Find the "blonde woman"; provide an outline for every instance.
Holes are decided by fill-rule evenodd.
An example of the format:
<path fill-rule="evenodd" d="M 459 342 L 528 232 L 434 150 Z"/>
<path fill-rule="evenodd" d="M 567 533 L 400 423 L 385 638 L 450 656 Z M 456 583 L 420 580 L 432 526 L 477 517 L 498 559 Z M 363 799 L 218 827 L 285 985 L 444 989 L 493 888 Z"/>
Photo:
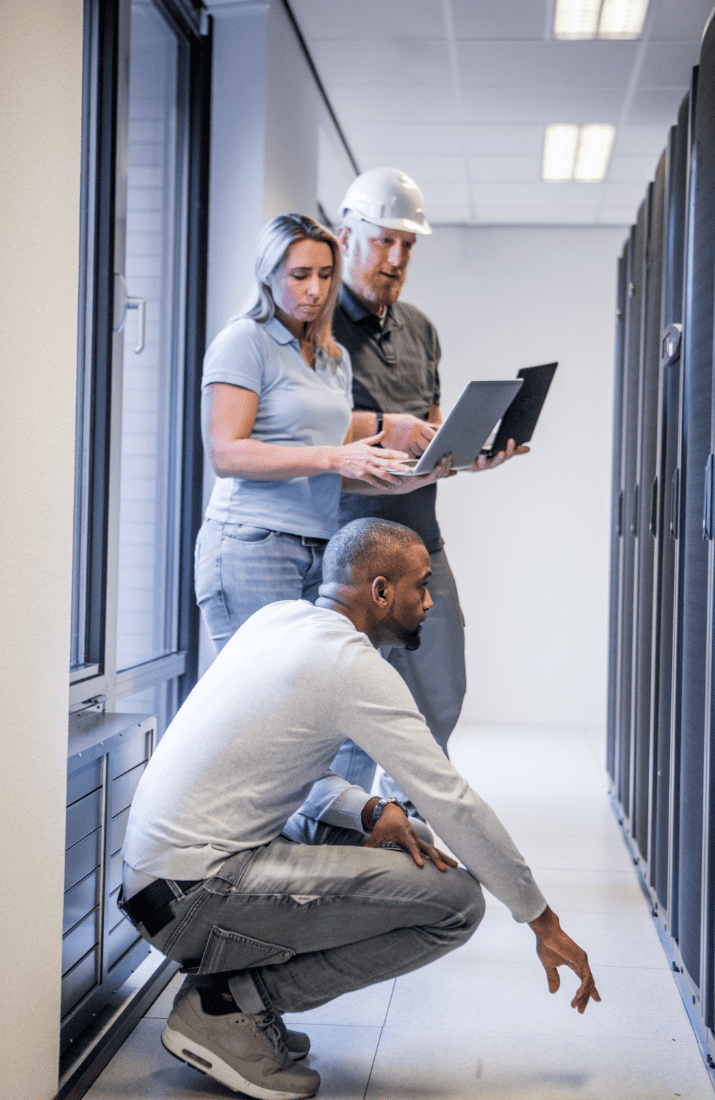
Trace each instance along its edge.
<path fill-rule="evenodd" d="M 245 314 L 229 323 L 206 352 L 202 385 L 202 421 L 204 442 L 217 478 L 196 546 L 196 596 L 217 651 L 257 609 L 275 600 L 304 598 L 314 602 L 320 582 L 322 557 L 326 542 L 336 530 L 342 479 L 348 479 L 351 491 L 404 492 L 446 473 L 444 465 L 427 478 L 400 479 L 387 472 L 408 455 L 375 447 L 384 433 L 351 443 L 352 378 L 348 353 L 331 338 L 331 322 L 340 279 L 340 252 L 337 239 L 307 215 L 288 214 L 275 217 L 261 232 L 255 269 L 257 287 L 254 301 Z"/>

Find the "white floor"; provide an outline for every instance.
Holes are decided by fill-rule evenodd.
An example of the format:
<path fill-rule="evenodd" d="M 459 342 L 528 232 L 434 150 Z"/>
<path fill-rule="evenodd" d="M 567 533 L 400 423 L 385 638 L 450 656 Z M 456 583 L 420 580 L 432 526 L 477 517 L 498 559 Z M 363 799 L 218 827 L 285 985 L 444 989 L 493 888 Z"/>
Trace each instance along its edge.
<path fill-rule="evenodd" d="M 469 944 L 438 962 L 399 979 L 349 995 L 304 1015 L 285 1018 L 310 1033 L 313 1049 L 308 1061 L 323 1077 L 318 1100 L 597 1100 L 713 1100 L 713 1086 L 606 795 L 603 738 L 577 730 L 548 731 L 461 727 L 452 738 L 451 758 L 477 791 L 490 802 L 512 834 L 564 928 L 587 950 L 602 1000 L 580 1017 L 568 1004 L 578 984 L 574 974 L 562 971 L 562 990 L 550 997 L 528 927 L 517 925 L 502 906 L 489 896 L 486 918 Z M 87 1094 L 88 1100 L 196 1100 L 236 1095 L 170 1058 L 158 1040 L 175 991 L 172 983 Z"/>

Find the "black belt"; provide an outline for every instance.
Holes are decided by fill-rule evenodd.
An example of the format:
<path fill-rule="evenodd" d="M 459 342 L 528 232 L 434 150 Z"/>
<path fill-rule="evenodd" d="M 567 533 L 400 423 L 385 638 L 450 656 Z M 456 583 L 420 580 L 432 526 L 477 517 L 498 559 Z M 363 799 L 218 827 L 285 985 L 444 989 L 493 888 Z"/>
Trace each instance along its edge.
<path fill-rule="evenodd" d="M 174 918 L 170 907 L 172 902 L 176 900 L 176 895 L 166 880 L 158 879 L 139 891 L 128 900 L 123 899 L 121 893 L 118 902 L 119 907 L 129 918 L 134 925 L 141 924 L 150 936 L 154 936 Z M 173 880 L 178 888 L 184 893 L 204 880 Z"/>

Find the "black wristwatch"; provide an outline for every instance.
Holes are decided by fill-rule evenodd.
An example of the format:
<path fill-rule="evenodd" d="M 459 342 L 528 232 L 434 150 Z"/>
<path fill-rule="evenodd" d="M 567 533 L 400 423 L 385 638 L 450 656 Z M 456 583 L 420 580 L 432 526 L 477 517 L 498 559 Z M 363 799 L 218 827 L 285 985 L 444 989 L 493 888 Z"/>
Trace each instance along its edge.
<path fill-rule="evenodd" d="M 376 411 L 376 430 L 375 434 L 380 433 L 383 429 L 383 423 L 384 415 L 382 411 Z"/>
<path fill-rule="evenodd" d="M 405 815 L 409 817 L 407 807 L 398 799 L 393 797 L 391 798 L 384 798 L 377 802 L 372 811 L 372 818 L 373 828 L 379 819 L 386 805 L 390 803 L 396 804 L 405 814 Z"/>

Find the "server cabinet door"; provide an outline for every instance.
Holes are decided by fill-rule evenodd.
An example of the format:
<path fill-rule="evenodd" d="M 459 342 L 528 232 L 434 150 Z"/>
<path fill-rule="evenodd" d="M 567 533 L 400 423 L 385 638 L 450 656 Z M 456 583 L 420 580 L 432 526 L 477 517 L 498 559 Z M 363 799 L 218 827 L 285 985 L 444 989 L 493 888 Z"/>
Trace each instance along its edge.
<path fill-rule="evenodd" d="M 633 736 L 632 723 L 634 600 L 637 561 L 635 552 L 636 544 L 638 489 L 638 437 L 641 390 L 642 339 L 645 272 L 645 252 L 648 212 L 647 200 L 641 204 L 636 225 L 632 229 L 630 241 L 624 367 L 624 413 L 622 435 L 621 480 L 623 528 L 623 554 L 619 650 L 619 695 L 617 773 L 617 796 L 631 833 L 633 761 Z"/>
<path fill-rule="evenodd" d="M 607 746 L 607 770 L 615 786 L 616 780 L 616 761 L 619 702 L 619 656 L 618 652 L 620 592 L 622 565 L 622 527 L 621 461 L 624 394 L 624 361 L 625 327 L 628 259 L 628 244 L 618 262 L 618 294 L 616 312 L 617 317 L 615 359 L 614 441 L 613 446 L 610 580 L 609 629 L 609 672 Z"/>
<path fill-rule="evenodd" d="M 683 406 L 681 441 L 682 544 L 678 556 L 678 586 L 679 648 L 675 668 L 676 683 L 680 682 L 680 730 L 676 745 L 679 755 L 677 918 L 675 933 L 684 969 L 697 1000 L 700 986 L 702 914 L 703 800 L 703 767 L 705 743 L 708 545 L 703 536 L 703 493 L 711 436 L 714 229 L 715 225 L 715 160 L 707 148 L 708 137 L 704 123 L 710 113 L 698 77 L 692 90 L 684 299 Z"/>
<path fill-rule="evenodd" d="M 653 745 L 651 741 L 651 689 L 654 543 L 656 516 L 654 493 L 656 468 L 660 347 L 665 159 L 665 152 L 659 160 L 655 180 L 650 190 L 648 234 L 646 247 L 644 321 L 642 348 L 642 373 L 638 459 L 638 494 L 635 535 L 637 560 L 634 611 L 634 622 L 632 724 L 634 744 L 633 761 L 633 836 L 643 859 L 649 861 L 649 819 Z"/>

